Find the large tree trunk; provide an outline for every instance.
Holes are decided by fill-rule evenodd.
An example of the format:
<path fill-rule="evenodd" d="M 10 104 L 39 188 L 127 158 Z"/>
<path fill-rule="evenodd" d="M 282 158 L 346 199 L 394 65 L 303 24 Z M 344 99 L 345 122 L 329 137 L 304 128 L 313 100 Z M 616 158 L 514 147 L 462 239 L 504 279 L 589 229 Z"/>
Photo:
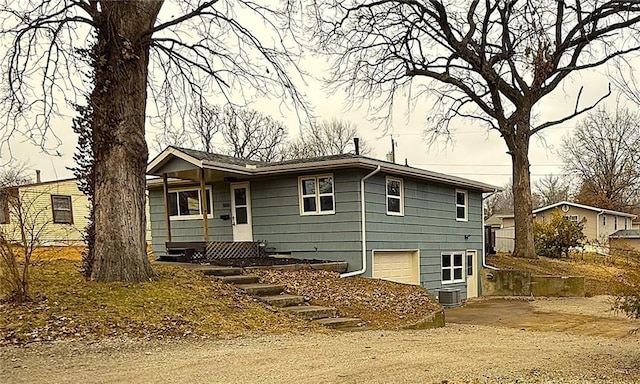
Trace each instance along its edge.
<path fill-rule="evenodd" d="M 141 34 L 153 26 L 163 1 L 103 1 L 100 18 L 97 22 L 98 28 L 97 42 L 94 49 L 95 71 L 95 88 L 91 96 L 94 111 L 93 130 L 95 165 L 95 193 L 94 198 L 95 220 L 95 258 L 91 278 L 97 281 L 148 281 L 153 274 L 146 252 L 145 179 L 148 151 L 145 139 L 145 119 L 149 49 L 148 41 L 140 41 Z"/>
<path fill-rule="evenodd" d="M 530 177 L 530 165 L 528 157 L 529 147 L 529 118 L 523 118 L 517 128 L 517 133 L 512 141 L 507 141 L 510 151 L 512 159 L 512 169 L 513 181 L 512 188 L 514 203 L 515 235 L 515 243 L 513 256 L 517 257 L 532 258 L 536 258 L 533 235 L 532 209 L 533 211 Z"/>

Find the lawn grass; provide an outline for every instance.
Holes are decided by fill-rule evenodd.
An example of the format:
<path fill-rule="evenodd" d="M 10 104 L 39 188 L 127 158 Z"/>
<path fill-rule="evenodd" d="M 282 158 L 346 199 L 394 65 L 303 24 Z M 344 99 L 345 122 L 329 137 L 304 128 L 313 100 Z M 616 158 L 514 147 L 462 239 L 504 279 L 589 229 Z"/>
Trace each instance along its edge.
<path fill-rule="evenodd" d="M 90 340 L 107 337 L 160 338 L 192 336 L 209 337 L 225 337 L 241 335 L 272 333 L 301 332 L 312 326 L 292 315 L 273 312 L 251 298 L 236 291 L 232 286 L 215 281 L 196 272 L 175 266 L 153 265 L 156 276 L 154 281 L 136 284 L 116 282 L 111 283 L 86 282 L 77 271 L 80 263 L 75 251 L 71 255 L 70 259 L 42 253 L 32 267 L 32 301 L 23 305 L 0 304 L 0 344 L 17 344 L 66 338 L 76 338 Z"/>

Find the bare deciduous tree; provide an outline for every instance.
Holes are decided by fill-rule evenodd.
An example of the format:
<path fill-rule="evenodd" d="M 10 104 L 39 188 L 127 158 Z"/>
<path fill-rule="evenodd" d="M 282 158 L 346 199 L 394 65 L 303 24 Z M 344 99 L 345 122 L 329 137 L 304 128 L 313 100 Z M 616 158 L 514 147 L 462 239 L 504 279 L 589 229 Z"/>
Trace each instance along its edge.
<path fill-rule="evenodd" d="M 436 106 L 426 121 L 429 132 L 450 134 L 450 122 L 455 118 L 475 119 L 500 132 L 509 150 L 512 162 L 516 230 L 514 256 L 535 257 L 532 229 L 532 203 L 530 179 L 529 146 L 531 137 L 546 128 L 560 124 L 591 109 L 610 93 L 605 90 L 599 98 L 585 104 L 581 98 L 582 90 L 576 94 L 574 109 L 558 119 L 542 122 L 536 121 L 534 109 L 540 101 L 559 87 L 573 73 L 597 67 L 617 57 L 636 53 L 640 48 L 637 29 L 640 22 L 640 5 L 639 1 L 551 0 L 533 1 L 467 0 L 384 0 L 369 2 L 359 0 L 341 1 L 336 0 L 318 5 L 318 18 L 322 20 L 319 30 L 319 41 L 325 50 L 335 55 L 332 80 L 336 87 L 346 87 L 353 101 L 373 100 L 372 109 L 390 114 L 395 97 L 400 90 L 408 92 L 411 97 L 429 96 L 436 101 Z"/>
<path fill-rule="evenodd" d="M 533 196 L 537 201 L 537 207 L 534 203 L 534 208 L 551 205 L 563 201 L 567 201 L 569 198 L 570 185 L 567 179 L 563 177 L 551 174 L 543 177 L 534 183 L 534 191 Z"/>
<path fill-rule="evenodd" d="M 359 145 L 359 153 L 363 155 L 370 153 L 370 149 L 365 140 L 359 137 L 357 126 L 351 122 L 337 119 L 332 119 L 319 122 L 312 122 L 302 133 L 300 137 L 290 142 L 286 149 L 284 157 L 290 159 L 308 158 L 350 153 L 355 153 L 354 138 L 360 138 Z"/>
<path fill-rule="evenodd" d="M 20 193 L 17 186 L 29 183 L 31 179 L 26 175 L 26 168 L 24 164 L 14 164 L 0 172 L 0 294 L 8 301 L 19 303 L 31 300 L 30 285 L 31 280 L 30 271 L 34 250 L 41 245 L 41 240 L 52 220 L 49 214 L 51 207 L 42 204 L 42 197 L 48 198 L 50 194 L 40 191 L 25 193 Z"/>
<path fill-rule="evenodd" d="M 63 105 L 68 100 L 76 104 L 86 96 L 92 108 L 92 122 L 94 166 L 95 254 L 92 278 L 98 281 L 146 281 L 153 275 L 146 253 L 145 232 L 145 175 L 148 152 L 145 136 L 146 113 L 158 116 L 168 125 L 175 115 L 184 115 L 191 105 L 201 105 L 211 95 L 221 95 L 229 100 L 250 98 L 253 92 L 288 101 L 297 108 L 303 104 L 292 79 L 288 73 L 291 68 L 297 69 L 295 40 L 291 38 L 294 28 L 295 3 L 286 0 L 267 7 L 253 1 L 185 0 L 166 5 L 164 0 L 137 0 L 123 1 L 89 0 L 14 1 L 2 0 L 0 4 L 0 38 L 7 54 L 3 62 L 0 137 L 4 139 L 19 132 L 44 148 L 50 148 L 60 141 L 51 130 L 52 122 L 63 113 Z M 89 64 L 76 56 L 90 56 Z"/>
<path fill-rule="evenodd" d="M 287 133 L 286 127 L 281 123 L 254 110 L 238 110 L 229 108 L 225 108 L 222 115 L 220 130 L 227 147 L 226 151 L 229 155 L 241 158 L 249 159 L 267 162 L 275 161 L 280 159 Z"/>
<path fill-rule="evenodd" d="M 580 189 L 576 197 L 581 203 L 608 209 L 623 211 L 635 211 L 640 203 L 640 128 L 640 114 L 624 109 L 619 109 L 613 113 L 604 109 L 600 109 L 586 116 L 571 135 L 564 138 L 561 153 L 567 171 L 577 176 Z"/>
<path fill-rule="evenodd" d="M 494 194 L 489 197 L 485 201 L 487 212 L 486 211 L 487 217 L 497 214 L 513 214 L 513 199 L 512 184 L 510 180 L 507 184 L 505 184 L 502 191 Z"/>

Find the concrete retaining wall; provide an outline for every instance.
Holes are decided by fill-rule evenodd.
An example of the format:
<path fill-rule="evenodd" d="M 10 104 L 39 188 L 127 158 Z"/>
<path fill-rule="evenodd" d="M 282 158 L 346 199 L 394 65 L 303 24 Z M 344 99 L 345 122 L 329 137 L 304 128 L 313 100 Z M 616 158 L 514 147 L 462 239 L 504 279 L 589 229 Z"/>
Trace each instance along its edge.
<path fill-rule="evenodd" d="M 483 269 L 481 274 L 482 296 L 535 296 L 558 297 L 583 297 L 585 289 L 584 277 L 580 276 L 549 276 L 533 275 L 529 272 L 513 270 L 497 270 Z"/>

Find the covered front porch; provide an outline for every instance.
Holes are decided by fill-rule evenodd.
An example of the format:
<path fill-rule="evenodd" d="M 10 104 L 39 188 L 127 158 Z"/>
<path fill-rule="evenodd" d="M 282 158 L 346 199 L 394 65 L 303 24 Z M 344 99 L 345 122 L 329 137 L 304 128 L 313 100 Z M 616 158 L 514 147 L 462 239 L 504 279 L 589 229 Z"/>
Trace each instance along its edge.
<path fill-rule="evenodd" d="M 208 153 L 213 158 L 207 159 L 190 156 L 182 150 L 178 151 L 170 147 L 153 160 L 148 167 L 147 174 L 159 177 L 148 181 L 149 193 L 155 203 L 150 205 L 151 212 L 153 247 L 160 259 L 174 261 L 205 261 L 218 258 L 249 258 L 262 257 L 266 255 L 264 242 L 254 241 L 252 227 L 250 180 L 250 172 L 248 167 L 256 167 L 255 163 L 241 165 L 240 163 L 219 165 L 220 160 L 237 162 L 237 159 Z M 163 196 L 158 200 L 158 194 Z"/>

